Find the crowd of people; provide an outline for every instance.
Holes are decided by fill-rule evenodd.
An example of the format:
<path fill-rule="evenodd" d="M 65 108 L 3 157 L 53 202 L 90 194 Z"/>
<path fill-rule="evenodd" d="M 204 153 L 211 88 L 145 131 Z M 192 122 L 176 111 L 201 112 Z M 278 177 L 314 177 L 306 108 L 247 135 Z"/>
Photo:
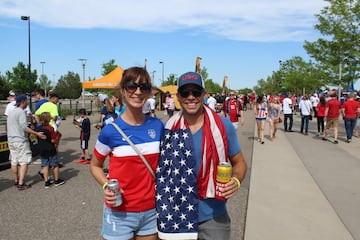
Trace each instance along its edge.
<path fill-rule="evenodd" d="M 294 132 L 293 126 L 294 122 L 294 115 L 299 114 L 301 119 L 299 133 L 306 135 L 309 133 L 309 122 L 316 119 L 316 135 L 321 137 L 322 140 L 327 141 L 329 140 L 331 128 L 333 131 L 333 143 L 338 144 L 339 121 L 343 118 L 346 135 L 346 142 L 350 143 L 354 136 L 359 138 L 360 122 L 360 93 L 353 92 L 344 94 L 339 98 L 336 90 L 330 90 L 319 93 L 299 95 L 291 94 L 268 95 L 260 94 L 255 97 L 256 101 L 254 102 L 246 95 L 236 96 L 241 105 L 240 110 L 252 108 L 254 112 L 257 129 L 257 141 L 264 145 L 264 132 L 265 124 L 268 120 L 269 126 L 269 138 L 271 142 L 275 138 L 279 123 L 283 123 L 283 128 L 285 132 Z M 223 107 L 225 117 L 229 111 L 226 106 L 229 100 L 225 100 Z M 233 99 L 233 92 L 229 92 L 227 99 Z"/>
<path fill-rule="evenodd" d="M 25 190 L 31 188 L 31 185 L 25 183 L 25 178 L 28 166 L 32 160 L 34 153 L 40 154 L 41 169 L 38 174 L 43 178 L 45 188 L 49 187 L 53 184 L 58 187 L 66 182 L 59 177 L 59 164 L 57 156 L 58 146 L 61 136 L 60 132 L 57 129 L 59 124 L 58 117 L 59 116 L 56 104 L 58 100 L 58 96 L 54 93 L 50 95 L 49 101 L 43 97 L 45 92 L 41 89 L 37 89 L 34 96 L 39 100 L 35 107 L 35 114 L 32 114 L 28 105 L 28 99 L 26 95 L 22 94 L 16 94 L 12 91 L 9 92 L 9 102 L 5 110 L 4 114 L 7 118 L 7 139 L 10 152 L 9 157 L 14 183 L 18 190 Z M 49 169 L 53 169 L 54 179 L 49 179 Z"/>
<path fill-rule="evenodd" d="M 91 174 L 103 190 L 104 199 L 101 234 L 104 239 L 230 239 L 230 220 L 226 207 L 227 200 L 233 197 L 239 189 L 246 173 L 247 167 L 237 135 L 237 129 L 245 124 L 244 111 L 249 110 L 253 111 L 257 129 L 255 139 L 261 144 L 265 143 L 265 125 L 269 123 L 269 140 L 273 141 L 282 122 L 285 132 L 294 132 L 294 115 L 299 113 L 301 117 L 300 134 L 309 135 L 309 121 L 316 117 L 317 123 L 317 134 L 327 141 L 330 137 L 330 129 L 334 130 L 334 143 L 338 144 L 338 131 L 339 117 L 343 116 L 346 130 L 347 142 L 351 143 L 354 131 L 357 137 L 360 125 L 360 112 L 359 97 L 352 93 L 347 95 L 346 100 L 341 102 L 338 98 L 335 90 L 326 93 L 298 96 L 292 94 L 280 95 L 247 94 L 238 96 L 235 91 L 231 91 L 222 101 L 219 114 L 219 103 L 216 95 L 207 92 L 201 75 L 196 72 L 186 72 L 179 77 L 176 97 L 181 107 L 181 111 L 175 111 L 174 96 L 167 92 L 163 103 L 157 102 L 166 109 L 167 119 L 163 121 L 156 116 L 156 99 L 153 94 L 151 79 L 146 69 L 139 67 L 130 67 L 124 71 L 118 88 L 111 97 L 101 99 L 102 103 L 99 121 L 92 126 L 85 108 L 78 110 L 79 118 L 73 120 L 74 126 L 80 130 L 80 159 L 76 162 L 90 164 Z M 39 174 L 43 176 L 45 188 L 62 185 L 66 182 L 60 178 L 57 156 L 60 137 L 57 105 L 58 97 L 55 93 L 46 100 L 43 90 L 39 89 L 34 92 L 37 99 L 34 115 L 27 109 L 27 96 L 10 93 L 9 100 L 13 98 L 11 109 L 5 109 L 8 120 L 7 130 L 11 159 L 12 172 L 15 185 L 20 191 L 32 187 L 25 183 L 24 177 L 32 157 L 28 134 L 33 134 L 39 142 L 39 151 L 41 162 L 41 169 Z M 91 132 L 91 126 L 100 130 L 93 151 L 89 147 Z M 118 183 L 116 189 L 110 186 L 114 181 Z M 104 171 L 106 160 L 108 169 Z M 35 127 L 30 124 L 33 118 Z M 49 177 L 52 169 L 53 179 Z"/>

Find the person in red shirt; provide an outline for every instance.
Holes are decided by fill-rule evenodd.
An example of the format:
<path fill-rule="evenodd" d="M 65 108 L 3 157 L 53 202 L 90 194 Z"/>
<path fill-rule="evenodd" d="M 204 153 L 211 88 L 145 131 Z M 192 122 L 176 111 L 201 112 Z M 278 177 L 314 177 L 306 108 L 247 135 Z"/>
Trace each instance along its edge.
<path fill-rule="evenodd" d="M 356 124 L 356 120 L 360 110 L 359 102 L 355 101 L 355 94 L 352 93 L 348 95 L 348 99 L 343 105 L 341 111 L 342 115 L 344 119 L 345 126 L 347 138 L 347 142 L 350 143 L 352 139 L 353 132 Z"/>
<path fill-rule="evenodd" d="M 338 139 L 337 141 L 338 135 L 338 129 L 339 117 L 341 108 L 341 104 L 339 100 L 337 98 L 337 93 L 333 93 L 329 96 L 332 98 L 327 101 L 325 111 L 326 125 L 325 136 L 321 139 L 323 140 L 327 140 L 327 136 L 329 135 L 330 129 L 330 128 L 334 128 L 334 144 L 338 144 Z"/>
<path fill-rule="evenodd" d="M 319 102 L 316 107 L 317 113 L 317 123 L 318 135 L 323 135 L 324 133 L 324 119 L 325 115 L 326 101 L 325 97 L 323 95 L 321 96 L 320 97 Z M 321 134 L 320 132 L 321 129 Z"/>
<path fill-rule="evenodd" d="M 232 122 L 236 130 L 238 127 L 239 117 L 240 119 L 240 124 L 243 125 L 244 125 L 244 118 L 242 106 L 241 102 L 236 98 L 236 95 L 234 91 L 231 91 L 229 94 L 229 98 L 228 100 L 224 102 L 223 108 L 223 112 L 225 117 L 229 116 L 230 121 Z"/>

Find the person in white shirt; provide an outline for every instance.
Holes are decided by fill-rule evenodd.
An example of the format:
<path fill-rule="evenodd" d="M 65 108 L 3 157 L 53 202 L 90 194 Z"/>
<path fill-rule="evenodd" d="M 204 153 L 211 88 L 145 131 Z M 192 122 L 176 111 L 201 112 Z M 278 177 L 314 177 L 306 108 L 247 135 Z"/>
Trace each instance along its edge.
<path fill-rule="evenodd" d="M 310 101 L 312 104 L 312 109 L 314 112 L 314 117 L 317 117 L 317 110 L 316 108 L 319 102 L 320 101 L 317 93 L 314 93 L 313 96 L 310 97 Z"/>
<path fill-rule="evenodd" d="M 155 117 L 155 111 L 156 103 L 155 96 L 150 96 L 146 101 L 143 107 L 143 110 L 142 110 L 144 114 L 152 117 Z"/>
<path fill-rule="evenodd" d="M 301 126 L 300 133 L 303 133 L 304 135 L 308 135 L 308 131 L 309 121 L 311 117 L 312 109 L 312 104 L 310 100 L 308 95 L 305 95 L 301 101 L 300 100 L 299 107 L 301 115 Z"/>
<path fill-rule="evenodd" d="M 157 97 L 153 96 L 148 99 L 148 100 L 150 103 L 151 114 L 149 114 L 153 117 L 156 117 L 155 113 L 156 105 L 156 98 Z"/>
<path fill-rule="evenodd" d="M 217 102 L 213 95 L 210 95 L 209 93 L 209 97 L 207 101 L 208 106 L 214 111 L 216 111 L 215 106 Z"/>
<path fill-rule="evenodd" d="M 9 103 L 8 103 L 4 112 L 4 115 L 7 116 L 8 116 L 10 112 L 14 110 L 16 107 L 16 95 L 12 90 L 10 91 L 9 92 L 9 98 L 8 96 Z M 26 114 L 26 116 L 32 115 L 31 111 L 28 104 L 24 110 Z"/>
<path fill-rule="evenodd" d="M 292 94 L 287 94 L 289 95 L 285 98 L 284 98 L 282 103 L 284 118 L 284 130 L 288 132 L 292 132 L 293 120 L 292 99 L 291 101 L 291 98 Z M 289 127 L 288 124 L 288 118 L 289 120 Z"/>

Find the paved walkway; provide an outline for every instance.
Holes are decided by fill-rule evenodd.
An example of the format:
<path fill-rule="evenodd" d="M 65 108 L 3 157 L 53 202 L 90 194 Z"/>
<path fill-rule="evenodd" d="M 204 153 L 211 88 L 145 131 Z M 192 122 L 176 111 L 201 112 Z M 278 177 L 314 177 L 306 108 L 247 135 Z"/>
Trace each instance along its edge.
<path fill-rule="evenodd" d="M 335 240 L 360 239 L 360 217 L 359 206 L 360 189 L 358 185 L 360 181 L 360 138 L 355 139 L 349 144 L 344 142 L 344 136 L 340 135 L 340 142 L 337 146 L 329 141 L 323 141 L 311 131 L 307 137 L 297 132 L 290 133 L 279 130 L 273 143 L 267 140 L 264 145 L 258 143 L 254 144 L 245 233 L 245 240 L 253 240 L 272 239 L 276 240 L 301 239 L 320 239 Z M 295 116 L 295 125 L 293 130 L 299 130 L 299 117 Z M 310 129 L 315 129 L 315 121 L 312 121 Z M 268 123 L 264 132 L 268 135 Z"/>
<path fill-rule="evenodd" d="M 254 119 L 252 111 L 246 111 L 246 125 L 238 128 L 238 134 L 248 165 L 248 173 L 237 196 L 229 201 L 229 211 L 232 218 L 232 240 L 242 239 L 245 224 L 245 240 L 333 239 L 340 240 L 353 239 L 360 240 L 360 189 L 358 183 L 360 183 L 360 138 L 355 138 L 351 144 L 344 143 L 344 132 L 340 136 L 340 143 L 336 145 L 322 141 L 311 132 L 307 137 L 298 133 L 284 133 L 281 129 L 273 143 L 266 139 L 264 146 L 254 141 Z M 64 121 L 60 129 L 63 134 L 59 157 L 64 166 L 60 171 L 61 177 L 66 180 L 66 185 L 45 189 L 43 183 L 37 175 L 40 166 L 31 164 L 27 176 L 27 182 L 33 185 L 31 190 L 20 192 L 14 188 L 10 170 L 0 171 L 0 240 L 25 239 L 99 239 L 103 196 L 101 187 L 95 182 L 89 171 L 89 166 L 73 162 L 80 157 L 79 142 L 79 131 L 71 124 L 71 117 Z M 99 130 L 92 128 L 92 135 L 89 147 L 93 147 Z M 299 118 L 295 117 L 294 131 L 299 129 Z M 98 115 L 91 116 L 92 123 L 96 122 Z M 314 120 L 310 128 L 314 130 Z"/>

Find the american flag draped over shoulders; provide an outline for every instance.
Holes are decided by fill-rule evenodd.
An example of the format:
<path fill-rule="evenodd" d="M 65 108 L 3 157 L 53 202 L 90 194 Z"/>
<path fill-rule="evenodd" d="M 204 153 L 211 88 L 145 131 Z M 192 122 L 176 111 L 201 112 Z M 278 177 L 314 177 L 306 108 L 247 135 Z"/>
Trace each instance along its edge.
<path fill-rule="evenodd" d="M 160 239 L 197 239 L 198 225 L 198 204 L 199 198 L 215 197 L 214 183 L 216 175 L 216 167 L 218 163 L 227 160 L 227 140 L 220 117 L 214 114 L 208 107 L 204 107 L 206 116 L 204 121 L 204 125 L 208 124 L 211 125 L 210 131 L 205 131 L 203 126 L 203 135 L 207 135 L 201 143 L 193 143 L 192 134 L 180 112 L 169 120 L 166 124 L 163 137 L 160 146 L 160 155 L 158 165 L 156 172 L 156 208 L 158 216 L 157 225 Z M 194 148 L 194 144 L 199 144 L 206 145 L 210 151 L 203 155 L 204 157 L 200 172 L 203 172 L 202 176 L 208 176 L 203 180 L 196 172 L 196 162 Z M 198 189 L 204 189 L 199 192 Z"/>
<path fill-rule="evenodd" d="M 192 136 L 189 129 L 180 129 L 173 131 L 166 129 L 164 132 L 164 138 L 161 144 L 160 149 L 159 167 L 157 168 L 156 193 L 156 206 L 158 214 L 158 230 L 163 233 L 182 233 L 185 239 L 196 239 L 197 235 L 198 201 L 196 183 L 196 163 L 193 157 L 194 152 L 193 148 L 185 148 L 185 145 L 192 146 Z"/>

